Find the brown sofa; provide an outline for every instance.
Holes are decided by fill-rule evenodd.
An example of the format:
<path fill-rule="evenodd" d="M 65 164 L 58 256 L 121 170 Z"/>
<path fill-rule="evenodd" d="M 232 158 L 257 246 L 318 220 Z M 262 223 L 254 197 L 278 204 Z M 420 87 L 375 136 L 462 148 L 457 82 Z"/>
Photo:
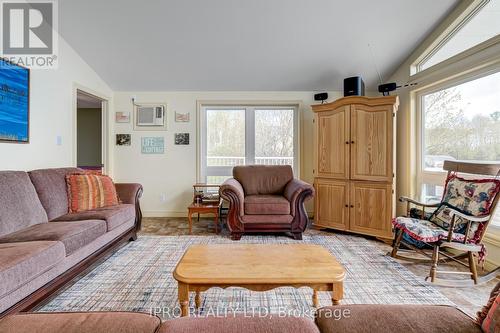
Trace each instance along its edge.
<path fill-rule="evenodd" d="M 358 333 L 467 333 L 484 333 L 474 320 L 456 308 L 448 306 L 406 305 L 375 305 L 345 305 L 321 308 L 317 312 L 315 322 L 308 318 L 275 316 L 257 317 L 242 316 L 238 317 L 186 317 L 169 320 L 162 323 L 159 317 L 143 313 L 123 312 L 63 313 L 28 313 L 9 316 L 0 321 L 0 332 L 5 333 L 63 333 L 92 333 L 96 332 L 119 333 L 246 333 L 264 332 L 269 333 L 337 333 L 341 332 Z"/>
<path fill-rule="evenodd" d="M 105 252 L 122 240 L 135 239 L 137 231 L 140 227 L 141 215 L 139 204 L 142 188 L 139 184 L 116 184 L 121 204 L 114 206 L 81 213 L 68 214 L 68 201 L 65 178 L 66 174 L 83 171 L 76 168 L 61 168 L 29 171 L 0 171 L 0 315 L 28 309 L 56 290 Z"/>
<path fill-rule="evenodd" d="M 239 240 L 244 232 L 287 232 L 292 234 L 295 239 L 302 239 L 302 233 L 306 228 L 308 221 L 307 213 L 303 203 L 314 196 L 314 189 L 310 184 L 294 178 L 292 169 L 289 165 L 281 166 L 252 165 L 248 166 L 237 166 L 233 168 L 233 178 L 228 179 L 221 185 L 220 192 L 221 197 L 227 200 L 230 204 L 227 221 L 233 240 Z"/>

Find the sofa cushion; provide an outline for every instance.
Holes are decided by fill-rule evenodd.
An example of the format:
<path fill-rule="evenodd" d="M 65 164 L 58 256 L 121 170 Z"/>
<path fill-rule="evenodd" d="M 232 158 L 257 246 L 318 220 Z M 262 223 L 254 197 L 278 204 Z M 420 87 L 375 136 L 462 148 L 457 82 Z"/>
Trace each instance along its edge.
<path fill-rule="evenodd" d="M 0 171 L 0 236 L 6 235 L 36 224 L 48 222 L 47 215 L 41 203 L 33 185 L 27 173 L 20 171 Z"/>
<path fill-rule="evenodd" d="M 325 307 L 318 310 L 316 318 L 316 323 L 322 333 L 352 332 L 353 333 L 379 333 L 396 332 L 415 333 L 419 332 L 434 333 L 466 333 L 481 332 L 480 327 L 468 316 L 456 308 L 448 306 L 420 305 L 386 305 L 378 304 L 376 305 L 345 305 L 329 307 Z"/>
<path fill-rule="evenodd" d="M 261 317 L 254 317 L 231 316 L 227 317 L 184 317 L 166 321 L 161 326 L 158 333 L 196 333 L 200 332 L 209 333 L 232 333 L 236 332 L 243 333 L 290 333 L 294 332 L 307 333 L 319 333 L 319 330 L 311 319 L 298 317 L 281 317 L 277 316 Z"/>
<path fill-rule="evenodd" d="M 32 242 L 6 243 L 0 245 L 0 282 L 0 297 L 21 286 L 54 266 L 65 258 L 65 249 L 63 243 L 56 241 L 34 241 Z"/>
<path fill-rule="evenodd" d="M 105 220 L 107 224 L 107 231 L 113 230 L 115 228 L 130 220 L 135 218 L 135 206 L 131 204 L 121 204 L 115 206 L 105 207 L 93 210 L 75 213 L 66 214 L 56 219 L 55 222 L 62 221 L 73 221 L 95 219 Z"/>
<path fill-rule="evenodd" d="M 245 223 L 267 224 L 267 223 L 271 224 L 275 223 L 280 224 L 289 224 L 293 221 L 293 216 L 289 215 L 245 215 L 241 217 L 241 220 Z"/>
<path fill-rule="evenodd" d="M 123 312 L 74 312 L 70 313 L 25 313 L 8 316 L 0 321 L 0 332 L 5 333 L 31 333 L 46 332 L 83 333 L 95 333 L 99 332 L 114 333 L 154 333 L 160 325 L 161 321 L 158 317 L 143 313 Z"/>
<path fill-rule="evenodd" d="M 108 175 L 88 174 L 77 174 L 67 175 L 66 177 L 69 205 L 69 213 L 75 213 L 105 207 L 116 205 L 119 203 L 115 186 L 112 180 Z"/>
<path fill-rule="evenodd" d="M 291 166 L 287 165 L 278 166 L 258 165 L 251 165 L 247 166 L 235 166 L 233 169 L 233 177 L 240 182 L 246 195 L 269 194 L 283 194 L 285 188 L 289 181 L 293 179 L 293 172 Z"/>
<path fill-rule="evenodd" d="M 244 202 L 244 208 L 245 214 L 256 215 L 286 215 L 290 214 L 290 203 L 284 196 L 278 195 L 250 195 L 245 197 Z"/>
<path fill-rule="evenodd" d="M 49 221 L 67 213 L 69 208 L 66 182 L 65 178 L 67 174 L 83 172 L 83 170 L 76 168 L 55 168 L 53 169 L 43 169 L 30 171 L 29 175 L 48 217 Z"/>
<path fill-rule="evenodd" d="M 67 256 L 86 245 L 106 233 L 106 222 L 102 220 L 82 220 L 84 221 L 60 222 L 51 222 L 32 226 L 23 230 L 4 236 L 0 238 L 0 243 L 28 242 L 29 241 L 61 241 L 64 245 Z"/>

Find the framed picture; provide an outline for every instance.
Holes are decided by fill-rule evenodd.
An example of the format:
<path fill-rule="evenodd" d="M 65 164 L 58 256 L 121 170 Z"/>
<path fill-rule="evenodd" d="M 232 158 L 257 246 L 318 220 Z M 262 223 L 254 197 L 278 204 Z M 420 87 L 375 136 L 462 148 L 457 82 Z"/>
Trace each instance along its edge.
<path fill-rule="evenodd" d="M 189 122 L 190 120 L 190 113 L 181 113 L 175 112 L 175 121 L 178 122 Z"/>
<path fill-rule="evenodd" d="M 189 145 L 190 138 L 190 134 L 188 133 L 175 133 L 175 145 Z"/>
<path fill-rule="evenodd" d="M 129 123 L 130 121 L 130 112 L 116 112 L 115 115 L 115 122 L 118 123 Z"/>
<path fill-rule="evenodd" d="M 16 65 L 4 59 L 0 58 L 0 141 L 6 142 L 25 143 L 29 143 L 29 117 L 30 73 L 29 69 Z"/>
<path fill-rule="evenodd" d="M 131 134 L 116 134 L 116 145 L 119 146 L 131 146 Z"/>
<path fill-rule="evenodd" d="M 164 152 L 164 137 L 142 137 L 141 140 L 141 153 L 144 154 L 163 154 Z"/>

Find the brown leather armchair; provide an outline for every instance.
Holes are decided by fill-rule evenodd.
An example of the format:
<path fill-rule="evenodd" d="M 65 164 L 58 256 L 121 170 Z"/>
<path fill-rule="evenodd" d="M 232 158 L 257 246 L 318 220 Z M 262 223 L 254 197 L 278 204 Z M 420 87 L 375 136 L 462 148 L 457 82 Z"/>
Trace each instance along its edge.
<path fill-rule="evenodd" d="M 292 169 L 289 165 L 281 166 L 251 165 L 249 166 L 237 166 L 233 168 L 233 178 L 228 179 L 221 185 L 220 192 L 221 197 L 228 201 L 230 205 L 227 219 L 227 223 L 233 240 L 239 240 L 244 232 L 288 232 L 292 234 L 294 239 L 300 240 L 308 222 L 307 214 L 303 203 L 314 196 L 314 189 L 310 184 L 294 178 Z"/>

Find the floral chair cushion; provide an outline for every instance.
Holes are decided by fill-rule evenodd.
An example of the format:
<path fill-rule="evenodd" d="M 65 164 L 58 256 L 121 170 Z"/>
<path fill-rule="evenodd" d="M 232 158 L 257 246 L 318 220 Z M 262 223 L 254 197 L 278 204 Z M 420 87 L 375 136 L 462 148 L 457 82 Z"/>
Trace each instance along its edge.
<path fill-rule="evenodd" d="M 467 179 L 461 178 L 455 175 L 451 175 L 447 180 L 443 197 L 442 203 L 430 217 L 430 221 L 445 229 L 449 230 L 453 214 L 451 212 L 450 208 L 452 208 L 472 216 L 482 216 L 490 213 L 490 208 L 495 197 L 500 192 L 500 180 L 496 179 Z M 465 235 L 467 227 L 468 221 L 459 217 L 455 219 L 454 232 Z M 476 239 L 476 233 L 482 229 L 478 223 L 473 223 L 467 236 L 468 239 Z"/>
<path fill-rule="evenodd" d="M 437 225 L 430 221 L 424 220 L 408 217 L 398 217 L 393 219 L 392 223 L 396 229 L 401 229 L 411 237 L 419 241 L 428 242 L 436 242 L 440 240 L 447 239 L 449 231 Z M 464 235 L 457 233 L 453 233 L 452 240 L 457 241 L 464 241 Z"/>
<path fill-rule="evenodd" d="M 466 214 L 474 216 L 482 216 L 490 214 L 490 209 L 495 197 L 500 191 L 500 179 L 467 179 L 461 178 L 455 175 L 451 175 L 447 180 L 443 197 L 442 202 L 451 205 Z"/>

